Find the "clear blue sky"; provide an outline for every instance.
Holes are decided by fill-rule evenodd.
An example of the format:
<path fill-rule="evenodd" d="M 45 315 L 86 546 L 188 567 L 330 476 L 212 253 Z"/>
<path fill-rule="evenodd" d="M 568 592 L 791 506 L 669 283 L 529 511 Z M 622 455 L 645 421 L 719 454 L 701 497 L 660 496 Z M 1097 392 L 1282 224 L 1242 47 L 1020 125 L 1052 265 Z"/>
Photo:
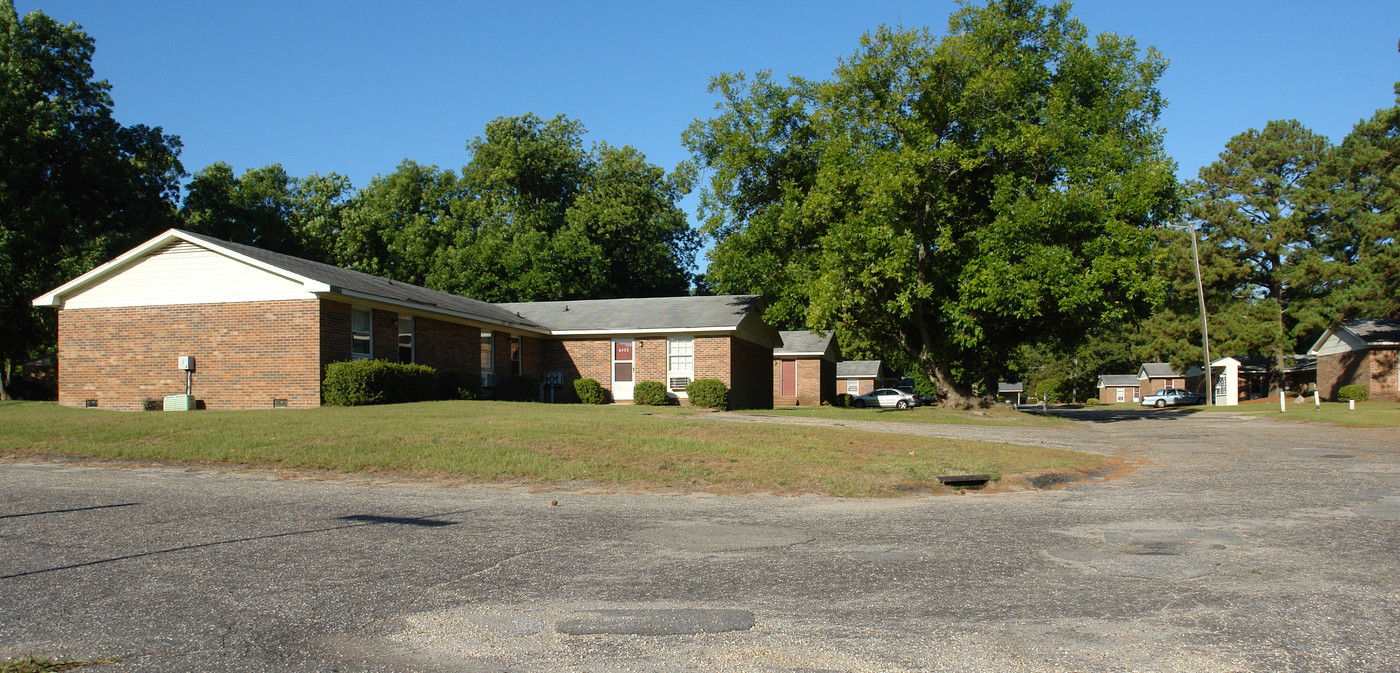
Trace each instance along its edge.
<path fill-rule="evenodd" d="M 856 48 L 860 35 L 883 23 L 930 27 L 944 34 L 952 1 L 654 2 L 443 2 L 123 0 L 17 0 L 20 15 L 36 8 L 63 22 L 77 22 L 96 39 L 95 74 L 112 82 L 119 121 L 161 126 L 184 140 L 183 163 L 191 173 L 218 160 L 242 170 L 281 162 L 292 175 L 338 172 L 361 188 L 375 175 L 391 173 L 403 158 L 457 170 L 468 161 L 464 146 L 493 118 L 533 112 L 545 118 L 561 113 L 586 124 L 589 142 L 632 145 L 669 170 L 686 157 L 679 135 L 693 119 L 713 113 L 707 80 L 716 73 L 741 70 L 823 77 Z M 1170 103 L 1163 119 L 1167 149 L 1186 178 L 1214 159 L 1229 137 L 1273 119 L 1293 118 L 1338 142 L 1358 120 L 1394 103 L 1393 84 L 1400 79 L 1400 0 L 1171 1 L 1081 0 L 1074 11 L 1091 31 L 1133 35 L 1141 46 L 1156 45 L 1172 63 L 1160 86 Z"/>

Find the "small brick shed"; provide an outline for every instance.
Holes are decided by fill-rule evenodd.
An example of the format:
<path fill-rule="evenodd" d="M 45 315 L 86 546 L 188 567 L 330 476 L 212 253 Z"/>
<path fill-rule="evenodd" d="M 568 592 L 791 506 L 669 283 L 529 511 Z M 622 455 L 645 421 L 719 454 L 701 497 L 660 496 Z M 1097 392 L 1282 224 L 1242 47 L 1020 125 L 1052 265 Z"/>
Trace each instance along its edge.
<path fill-rule="evenodd" d="M 839 357 L 836 341 L 833 333 L 819 334 L 806 331 L 780 331 L 782 346 L 775 348 L 773 355 L 773 406 L 814 406 L 833 401 L 836 394 L 836 368 Z"/>
<path fill-rule="evenodd" d="M 1400 318 L 1353 320 L 1326 330 L 1310 349 L 1309 354 L 1316 356 L 1317 389 L 1321 396 L 1335 401 L 1339 389 L 1345 385 L 1362 385 L 1368 389 L 1369 399 L 1379 401 L 1400 401 L 1400 344 Z"/>

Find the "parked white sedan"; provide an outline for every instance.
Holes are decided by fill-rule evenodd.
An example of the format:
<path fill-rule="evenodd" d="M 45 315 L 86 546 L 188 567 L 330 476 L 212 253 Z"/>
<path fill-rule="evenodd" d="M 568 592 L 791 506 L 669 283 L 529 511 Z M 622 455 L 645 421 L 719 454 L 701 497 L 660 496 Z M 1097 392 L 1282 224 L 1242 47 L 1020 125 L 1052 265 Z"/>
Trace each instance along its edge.
<path fill-rule="evenodd" d="M 869 393 L 854 398 L 853 404 L 858 408 L 863 408 L 871 406 L 905 409 L 917 406 L 918 400 L 917 395 L 890 388 L 875 390 Z"/>

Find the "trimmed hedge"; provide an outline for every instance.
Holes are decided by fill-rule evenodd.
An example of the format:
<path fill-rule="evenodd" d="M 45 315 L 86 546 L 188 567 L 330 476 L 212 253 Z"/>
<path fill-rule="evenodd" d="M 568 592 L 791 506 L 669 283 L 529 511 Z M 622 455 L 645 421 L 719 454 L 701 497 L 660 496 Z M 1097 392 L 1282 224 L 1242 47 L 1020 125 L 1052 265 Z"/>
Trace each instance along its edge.
<path fill-rule="evenodd" d="M 844 408 L 850 408 L 854 406 L 854 396 L 848 393 L 842 393 L 835 396 L 833 406 Z"/>
<path fill-rule="evenodd" d="M 498 377 L 494 399 L 504 401 L 534 402 L 539 401 L 540 380 L 536 377 L 528 375 L 508 375 Z"/>
<path fill-rule="evenodd" d="M 671 403 L 665 387 L 660 381 L 643 381 L 635 384 L 633 398 L 634 404 L 652 406 L 663 406 Z"/>
<path fill-rule="evenodd" d="M 1337 398 L 1339 402 L 1347 402 L 1352 400 L 1359 401 L 1367 401 L 1369 398 L 1369 391 L 1366 386 L 1353 384 L 1343 386 L 1338 389 Z"/>
<path fill-rule="evenodd" d="M 687 395 L 692 405 L 711 408 L 725 411 L 728 407 L 728 389 L 723 382 L 717 379 L 696 379 L 691 381 L 686 390 Z"/>
<path fill-rule="evenodd" d="M 1091 397 L 1086 400 L 1086 404 L 1100 404 L 1100 399 L 1093 397 Z"/>
<path fill-rule="evenodd" d="M 334 362 L 327 365 L 325 378 L 322 385 L 323 398 L 326 404 L 346 406 L 416 402 L 428 399 L 434 389 L 435 371 L 425 365 L 395 363 L 382 360 L 367 359 L 342 362 Z"/>
<path fill-rule="evenodd" d="M 480 374 L 473 371 L 458 369 L 436 371 L 435 390 L 434 398 L 441 400 L 480 400 L 482 379 Z"/>
<path fill-rule="evenodd" d="M 574 380 L 573 385 L 574 389 L 580 403 L 587 404 L 602 404 L 606 403 L 607 399 L 606 393 L 597 380 L 590 378 L 581 378 Z"/>

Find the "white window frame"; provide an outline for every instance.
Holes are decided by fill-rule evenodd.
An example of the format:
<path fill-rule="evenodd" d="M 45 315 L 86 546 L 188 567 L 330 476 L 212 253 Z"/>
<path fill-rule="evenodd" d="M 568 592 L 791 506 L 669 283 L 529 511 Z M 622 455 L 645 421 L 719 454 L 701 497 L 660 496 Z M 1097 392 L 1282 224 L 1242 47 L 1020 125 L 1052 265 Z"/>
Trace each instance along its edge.
<path fill-rule="evenodd" d="M 397 343 L 399 362 L 404 362 L 403 358 L 404 336 L 408 337 L 409 358 L 407 363 L 416 363 L 416 321 L 413 316 L 405 314 L 399 314 L 397 323 L 398 327 L 398 343 Z M 405 323 L 408 327 L 405 333 Z"/>
<path fill-rule="evenodd" d="M 481 371 L 483 387 L 491 388 L 495 387 L 495 348 L 494 333 L 491 331 L 481 331 L 479 337 L 480 346 L 485 347 L 488 361 Z"/>
<path fill-rule="evenodd" d="M 859 395 L 859 379 L 846 379 L 846 393 L 855 396 Z"/>
<path fill-rule="evenodd" d="M 350 326 L 351 335 L 350 354 L 352 360 L 373 359 L 373 310 L 366 308 L 352 307 L 351 313 Z M 356 315 L 365 315 L 365 325 L 367 331 L 356 330 Z M 361 342 L 365 343 L 367 352 L 363 353 L 356 353 L 356 345 Z"/>
<path fill-rule="evenodd" d="M 680 397 L 685 397 L 685 387 L 677 388 L 672 386 L 673 379 L 685 378 L 687 384 L 694 379 L 694 366 L 695 358 L 694 337 L 667 337 L 666 384 L 668 390 Z"/>
<path fill-rule="evenodd" d="M 1125 388 L 1119 386 L 1116 390 L 1116 402 L 1120 403 L 1125 402 L 1126 398 Z"/>

